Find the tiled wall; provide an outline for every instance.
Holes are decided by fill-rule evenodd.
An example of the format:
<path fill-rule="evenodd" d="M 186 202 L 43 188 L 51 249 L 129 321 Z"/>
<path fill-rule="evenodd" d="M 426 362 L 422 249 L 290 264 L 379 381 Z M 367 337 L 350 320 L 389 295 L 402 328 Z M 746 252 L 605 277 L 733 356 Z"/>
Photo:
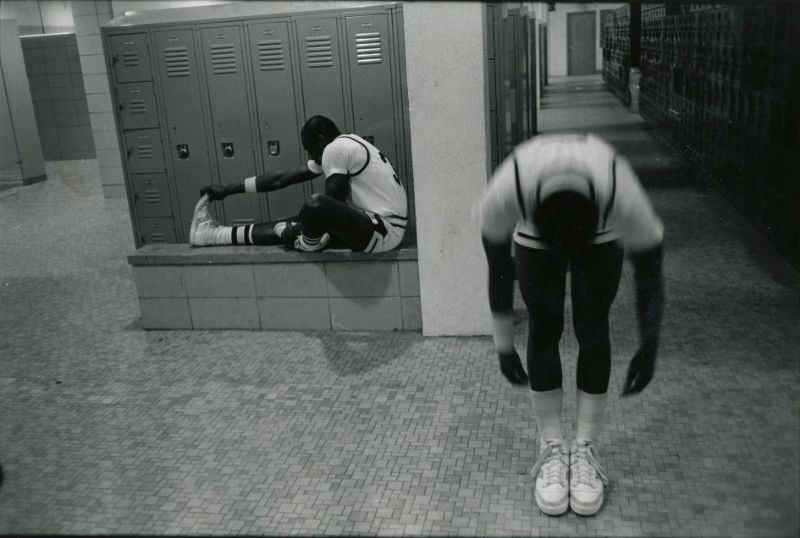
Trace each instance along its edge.
<path fill-rule="evenodd" d="M 29 81 L 44 159 L 48 161 L 75 159 L 95 159 L 95 150 L 77 44 L 76 36 L 70 33 L 29 36 L 21 38 L 22 49 Z"/>
<path fill-rule="evenodd" d="M 396 330 L 415 331 L 421 329 L 420 294 L 417 260 L 394 260 L 358 261 L 343 260 L 290 263 L 203 264 L 200 260 L 194 265 L 134 265 L 133 269 L 138 291 L 142 326 L 150 329 L 354 330 Z"/>

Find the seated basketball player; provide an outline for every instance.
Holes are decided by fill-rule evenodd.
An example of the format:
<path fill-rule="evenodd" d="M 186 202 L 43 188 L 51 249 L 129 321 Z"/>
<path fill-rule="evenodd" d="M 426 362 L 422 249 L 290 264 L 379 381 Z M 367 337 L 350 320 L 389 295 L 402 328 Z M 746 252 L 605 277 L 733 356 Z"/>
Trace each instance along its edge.
<path fill-rule="evenodd" d="M 540 454 L 533 470 L 536 503 L 545 514 L 558 515 L 570 508 L 579 515 L 592 515 L 601 508 L 607 479 L 595 447 L 605 409 L 611 366 L 609 335 L 609 311 L 617 293 L 625 250 L 633 263 L 641 347 L 631 361 L 622 393 L 627 396 L 642 391 L 653 377 L 663 306 L 662 257 L 663 227 L 629 163 L 604 141 L 592 135 L 542 135 L 518 145 L 497 169 L 481 202 L 481 231 L 489 268 L 489 297 L 494 329 L 494 341 L 503 375 L 513 384 L 529 384 L 532 390 L 532 405 L 540 439 Z M 566 447 L 561 424 L 563 388 L 559 347 L 564 321 L 565 279 L 569 271 L 574 327 L 580 349 L 577 360 L 577 430 L 570 448 Z M 512 309 L 514 272 L 529 314 L 527 375 L 514 348 Z M 514 261 L 510 255 L 513 241 Z"/>
<path fill-rule="evenodd" d="M 201 198 L 196 206 L 190 230 L 190 243 L 194 246 L 229 245 L 286 245 L 306 252 L 323 250 L 331 240 L 354 251 L 383 252 L 396 248 L 403 240 L 407 224 L 407 195 L 390 162 L 379 149 L 355 134 L 342 134 L 332 120 L 323 116 L 314 116 L 307 120 L 301 131 L 301 141 L 310 158 L 306 166 L 286 171 L 271 172 L 247 178 L 241 184 L 209 185 L 201 189 Z M 222 226 L 210 217 L 208 202 L 222 199 L 232 194 L 269 192 L 316 178 L 322 173 L 325 177 L 325 194 L 313 194 L 303 205 L 296 217 L 277 222 L 235 226 Z"/>

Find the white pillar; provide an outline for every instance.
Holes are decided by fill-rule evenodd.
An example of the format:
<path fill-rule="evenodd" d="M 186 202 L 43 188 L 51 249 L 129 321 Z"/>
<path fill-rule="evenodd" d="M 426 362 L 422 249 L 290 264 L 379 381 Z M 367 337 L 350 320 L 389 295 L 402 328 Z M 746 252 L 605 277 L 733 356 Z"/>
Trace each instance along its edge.
<path fill-rule="evenodd" d="M 486 186 L 488 170 L 487 102 L 485 82 L 484 8 L 481 2 L 405 2 L 403 6 L 415 201 L 423 335 L 490 335 L 490 322 L 486 283 L 486 262 L 482 251 L 478 222 L 472 217 L 472 211 Z"/>

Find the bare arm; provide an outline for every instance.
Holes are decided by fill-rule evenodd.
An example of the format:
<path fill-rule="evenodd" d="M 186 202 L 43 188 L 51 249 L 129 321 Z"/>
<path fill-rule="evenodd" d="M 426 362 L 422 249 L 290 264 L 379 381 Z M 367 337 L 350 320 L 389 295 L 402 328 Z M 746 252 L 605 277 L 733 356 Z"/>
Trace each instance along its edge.
<path fill-rule="evenodd" d="M 229 195 L 250 192 L 268 192 L 278 190 L 291 185 L 308 181 L 320 175 L 310 170 L 306 165 L 297 168 L 281 171 L 269 172 L 248 178 L 239 183 L 218 185 L 208 185 L 200 189 L 201 196 L 207 193 L 211 200 L 221 200 Z"/>

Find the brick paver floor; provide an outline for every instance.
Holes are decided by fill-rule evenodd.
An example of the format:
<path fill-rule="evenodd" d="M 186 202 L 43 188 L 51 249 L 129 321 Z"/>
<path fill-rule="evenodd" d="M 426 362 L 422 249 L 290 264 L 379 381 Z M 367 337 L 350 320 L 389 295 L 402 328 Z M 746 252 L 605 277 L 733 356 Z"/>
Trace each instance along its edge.
<path fill-rule="evenodd" d="M 511 388 L 499 374 L 489 338 L 426 338 L 417 333 L 349 333 L 140 330 L 135 287 L 125 256 L 134 249 L 126 201 L 102 199 L 96 161 L 49 163 L 47 182 L 0 191 L 0 456 L 7 480 L 0 490 L 0 534 L 220 534 L 663 536 L 796 536 L 798 532 L 798 350 L 800 346 L 800 278 L 718 193 L 695 181 L 676 156 L 594 78 L 553 80 L 539 120 L 542 130 L 592 130 L 611 139 L 639 170 L 667 227 L 666 270 L 668 298 L 658 370 L 652 385 L 637 398 L 618 397 L 627 362 L 637 347 L 630 267 L 626 268 L 612 316 L 614 359 L 607 424 L 599 440 L 600 456 L 612 479 L 604 509 L 594 517 L 546 517 L 535 508 L 529 469 L 535 460 L 536 434 L 527 390 Z M 568 323 L 562 346 L 565 365 L 566 425 L 573 427 L 576 344 Z M 525 349 L 524 313 L 520 309 L 517 335 L 520 349 Z"/>

